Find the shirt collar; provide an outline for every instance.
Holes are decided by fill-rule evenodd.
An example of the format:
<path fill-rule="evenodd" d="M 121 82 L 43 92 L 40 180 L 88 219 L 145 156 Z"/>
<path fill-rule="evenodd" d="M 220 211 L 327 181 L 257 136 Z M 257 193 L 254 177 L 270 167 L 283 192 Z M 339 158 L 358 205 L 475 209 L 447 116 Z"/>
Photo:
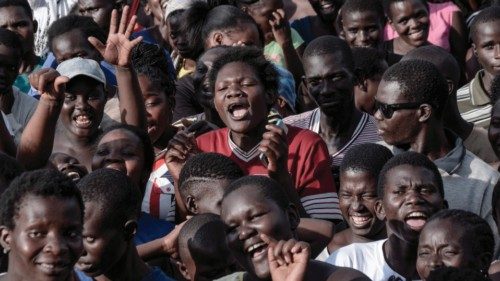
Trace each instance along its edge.
<path fill-rule="evenodd" d="M 492 101 L 485 89 L 481 78 L 484 74 L 484 70 L 479 70 L 473 80 L 470 82 L 469 89 L 471 96 L 471 103 L 476 106 L 480 106 L 488 104 Z"/>
<path fill-rule="evenodd" d="M 443 157 L 434 161 L 434 162 L 439 169 L 446 171 L 450 175 L 454 174 L 461 166 L 466 153 L 466 149 L 461 138 L 451 131 L 447 129 L 445 132 L 446 136 L 450 143 L 454 143 L 454 147 Z"/>

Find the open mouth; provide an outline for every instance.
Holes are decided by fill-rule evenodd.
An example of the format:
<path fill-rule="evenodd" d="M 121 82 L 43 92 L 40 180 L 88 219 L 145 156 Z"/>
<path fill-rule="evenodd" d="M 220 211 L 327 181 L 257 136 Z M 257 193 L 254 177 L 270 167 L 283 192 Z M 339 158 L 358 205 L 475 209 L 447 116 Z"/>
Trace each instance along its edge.
<path fill-rule="evenodd" d="M 77 266 L 78 270 L 85 272 L 91 272 L 95 269 L 93 269 L 93 265 L 92 263 L 82 262 L 78 262 L 76 268 Z"/>
<path fill-rule="evenodd" d="M 331 10 L 335 8 L 335 3 L 328 1 L 324 1 L 326 2 L 321 2 L 320 5 L 321 9 L 326 10 Z"/>
<path fill-rule="evenodd" d="M 105 164 L 105 167 L 103 168 L 107 168 L 112 169 L 126 173 L 127 173 L 127 169 L 126 169 L 125 165 L 121 164 L 121 163 L 114 162 L 112 163 Z"/>
<path fill-rule="evenodd" d="M 56 275 L 61 273 L 62 272 L 71 268 L 68 264 L 60 263 L 51 263 L 39 262 L 41 263 L 36 263 L 37 267 L 46 274 L 52 275 Z"/>
<path fill-rule="evenodd" d="M 351 215 L 350 217 L 350 221 L 353 227 L 359 228 L 363 228 L 368 226 L 370 223 L 372 219 L 372 216 L 368 214 L 361 215 L 357 214 L 355 215 Z"/>
<path fill-rule="evenodd" d="M 408 214 L 405 218 L 405 223 L 412 229 L 416 231 L 421 231 L 423 228 L 428 218 L 427 214 L 420 212 L 416 211 L 418 212 L 412 212 Z"/>
<path fill-rule="evenodd" d="M 78 181 L 81 179 L 81 175 L 78 172 L 74 171 L 67 171 L 66 174 L 66 176 L 70 178 L 73 181 Z"/>
<path fill-rule="evenodd" d="M 78 114 L 73 117 L 73 120 L 76 127 L 83 129 L 87 129 L 91 127 L 93 122 L 92 117 L 91 115 L 87 114 Z"/>
<path fill-rule="evenodd" d="M 242 120 L 248 117 L 250 113 L 249 109 L 249 105 L 245 103 L 237 103 L 229 105 L 228 110 L 228 111 L 230 115 L 233 120 Z"/>
<path fill-rule="evenodd" d="M 256 260 L 261 258 L 264 256 L 266 256 L 267 252 L 268 245 L 264 242 L 260 241 L 248 247 L 245 251 L 247 254 L 252 260 Z"/>

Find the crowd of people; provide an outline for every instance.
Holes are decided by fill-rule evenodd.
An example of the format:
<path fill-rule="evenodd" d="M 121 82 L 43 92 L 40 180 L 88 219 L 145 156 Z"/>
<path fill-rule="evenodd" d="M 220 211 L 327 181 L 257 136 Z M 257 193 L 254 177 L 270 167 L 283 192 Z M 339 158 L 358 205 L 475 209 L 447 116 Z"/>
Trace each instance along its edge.
<path fill-rule="evenodd" d="M 113 281 L 219 280 L 224 281 L 310 281 L 500 280 L 500 1 L 490 0 L 56 0 L 0 0 L 0 247 L 0 280 Z"/>

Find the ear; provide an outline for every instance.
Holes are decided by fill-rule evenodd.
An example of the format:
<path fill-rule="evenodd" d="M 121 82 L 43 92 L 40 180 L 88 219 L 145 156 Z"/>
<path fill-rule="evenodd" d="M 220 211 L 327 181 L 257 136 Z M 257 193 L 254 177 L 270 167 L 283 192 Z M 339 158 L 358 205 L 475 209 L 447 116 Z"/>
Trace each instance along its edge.
<path fill-rule="evenodd" d="M 179 260 L 176 260 L 174 261 L 179 271 L 182 275 L 185 280 L 191 280 L 191 278 L 187 269 L 187 268 L 183 262 Z"/>
<path fill-rule="evenodd" d="M 359 83 L 358 85 L 359 87 L 362 91 L 367 92 L 368 84 L 368 79 L 362 79 L 364 80 L 358 81 Z"/>
<path fill-rule="evenodd" d="M 381 199 L 377 199 L 377 200 L 375 203 L 375 211 L 376 215 L 379 220 L 384 221 L 386 217 L 385 210 L 383 206 L 383 200 Z"/>
<path fill-rule="evenodd" d="M 419 122 L 423 123 L 430 119 L 431 116 L 433 112 L 432 106 L 428 104 L 422 104 L 419 109 L 418 111 L 419 117 Z"/>
<path fill-rule="evenodd" d="M 472 43 L 471 45 L 473 52 L 473 53 L 476 58 L 478 57 L 477 53 L 477 49 L 475 43 Z"/>
<path fill-rule="evenodd" d="M 213 44 L 219 46 L 223 44 L 223 34 L 220 32 L 214 32 L 212 36 L 211 35 L 211 40 Z"/>
<path fill-rule="evenodd" d="M 295 231 L 298 227 L 300 220 L 299 212 L 298 211 L 297 207 L 293 204 L 289 204 L 289 205 L 286 211 L 288 216 L 289 221 L 291 228 L 292 231 Z"/>
<path fill-rule="evenodd" d="M 454 83 L 451 79 L 447 79 L 448 89 L 448 95 L 451 95 L 453 92 L 455 88 Z"/>
<path fill-rule="evenodd" d="M 187 209 L 190 213 L 195 215 L 199 213 L 198 206 L 197 208 L 196 200 L 193 196 L 189 195 L 188 195 L 185 201 L 186 207 Z"/>
<path fill-rule="evenodd" d="M 133 239 L 136 233 L 138 225 L 136 220 L 129 220 L 125 223 L 124 228 L 124 235 L 126 240 L 129 241 Z"/>
<path fill-rule="evenodd" d="M 5 250 L 3 251 L 6 252 L 10 251 L 11 238 L 12 238 L 11 234 L 11 230 L 7 228 L 8 227 L 2 225 L 1 227 L 0 225 L 0 243 L 1 247 Z"/>
<path fill-rule="evenodd" d="M 288 105 L 287 104 L 284 98 L 280 96 L 279 96 L 276 103 L 277 104 L 279 108 L 284 108 Z"/>

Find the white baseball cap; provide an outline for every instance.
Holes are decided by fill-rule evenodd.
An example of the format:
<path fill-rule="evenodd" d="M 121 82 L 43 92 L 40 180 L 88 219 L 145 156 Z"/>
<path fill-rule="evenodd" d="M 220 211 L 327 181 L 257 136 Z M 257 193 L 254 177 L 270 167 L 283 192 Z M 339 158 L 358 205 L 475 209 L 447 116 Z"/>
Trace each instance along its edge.
<path fill-rule="evenodd" d="M 77 57 L 65 61 L 58 65 L 57 70 L 61 75 L 69 78 L 70 80 L 77 76 L 82 75 L 89 77 L 102 83 L 106 86 L 106 78 L 98 62 L 94 60 Z"/>

